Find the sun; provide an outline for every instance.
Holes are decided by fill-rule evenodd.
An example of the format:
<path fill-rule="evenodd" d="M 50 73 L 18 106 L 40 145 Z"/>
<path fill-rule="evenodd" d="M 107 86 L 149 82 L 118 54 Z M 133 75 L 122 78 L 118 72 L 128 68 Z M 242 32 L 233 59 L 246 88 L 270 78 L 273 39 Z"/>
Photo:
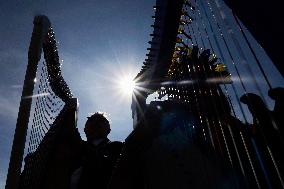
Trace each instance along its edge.
<path fill-rule="evenodd" d="M 129 63 L 121 63 L 116 67 L 109 67 L 108 72 L 109 72 L 107 77 L 105 74 L 107 80 L 109 81 L 112 87 L 110 88 L 111 90 L 110 92 L 117 97 L 117 102 L 123 101 L 127 101 L 128 102 L 132 100 L 132 96 L 135 91 L 139 88 L 139 86 L 136 79 L 135 80 L 138 70 L 139 72 L 139 68 Z M 107 87 L 109 86 L 104 86 Z"/>
<path fill-rule="evenodd" d="M 121 77 L 118 82 L 118 87 L 121 93 L 122 93 L 126 96 L 131 96 L 136 86 L 136 84 L 132 77 L 129 75 L 125 75 Z"/>

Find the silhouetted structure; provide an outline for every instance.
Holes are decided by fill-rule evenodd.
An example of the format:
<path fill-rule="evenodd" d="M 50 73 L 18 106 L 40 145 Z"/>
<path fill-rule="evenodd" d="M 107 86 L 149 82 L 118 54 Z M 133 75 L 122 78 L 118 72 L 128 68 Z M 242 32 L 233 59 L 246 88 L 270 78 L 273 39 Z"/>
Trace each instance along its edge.
<path fill-rule="evenodd" d="M 283 76 L 284 70 L 282 62 L 282 57 L 281 46 L 284 42 L 283 37 L 284 32 L 282 27 L 278 27 L 278 23 L 283 22 L 281 1 L 276 1 L 259 3 L 259 1 L 255 0 L 248 1 L 240 0 L 224 0 L 228 5 L 246 26 L 264 48 L 271 58 Z"/>
<path fill-rule="evenodd" d="M 76 129 L 78 101 L 73 97 L 61 74 L 60 66 L 57 47 L 53 30 L 47 16 L 36 16 L 34 20 L 34 27 L 29 50 L 29 58 L 18 117 L 9 167 L 6 184 L 6 189 L 15 189 L 22 188 L 26 189 L 45 188 L 68 188 L 70 179 L 70 168 L 73 166 L 71 157 L 74 152 L 70 149 L 74 147 L 74 136 L 69 133 Z M 27 155 L 25 159 L 25 166 L 21 175 L 21 168 L 25 144 L 27 147 Z M 44 52 L 44 56 L 46 63 L 38 64 L 41 57 L 42 49 Z M 26 143 L 27 131 L 29 127 L 30 130 L 28 143 Z M 36 92 L 32 93 L 35 85 Z M 29 126 L 29 119 L 31 122 Z"/>
<path fill-rule="evenodd" d="M 131 142 L 135 145 L 147 144 L 147 148 L 143 148 L 136 155 L 126 150 L 124 164 L 127 168 L 127 159 L 132 160 L 131 156 L 139 156 L 139 162 L 145 166 L 140 168 L 148 174 L 155 173 L 154 180 L 149 177 L 143 180 L 148 187 L 159 188 L 172 188 L 174 183 L 180 183 L 179 188 L 208 188 L 211 180 L 216 182 L 209 188 L 229 188 L 279 188 L 284 187 L 282 162 L 283 144 L 283 136 L 280 125 L 284 122 L 278 118 L 282 101 L 280 95 L 283 88 L 272 89 L 274 77 L 269 77 L 260 58 L 256 52 L 255 48 L 237 17 L 233 15 L 223 2 L 215 0 L 195 1 L 174 2 L 183 4 L 179 10 L 172 10 L 170 5 L 173 1 L 157 1 L 154 26 L 153 39 L 143 67 L 135 79 L 138 86 L 134 93 L 132 109 L 137 128 L 126 143 L 126 147 L 133 149 Z M 179 158 L 180 154 L 169 161 L 168 156 L 174 156 L 175 150 L 183 139 L 188 140 L 184 144 L 193 156 L 199 154 L 196 149 L 202 151 L 200 159 L 205 156 L 223 162 L 215 167 L 216 175 L 212 174 L 209 167 L 205 166 L 204 175 L 207 171 L 207 177 L 203 178 L 197 170 L 195 176 L 186 173 L 174 163 Z M 204 164 L 209 165 L 207 161 L 202 162 L 185 154 L 185 162 L 196 161 L 194 165 L 183 165 L 187 170 L 204 169 Z M 270 111 L 267 107 L 267 95 L 262 92 L 270 89 L 270 96 L 277 100 L 274 111 Z M 155 115 L 159 121 L 153 121 L 152 117 L 147 113 L 154 106 L 159 113 Z M 246 94 L 251 90 L 253 85 L 256 89 L 257 94 L 250 94 L 241 98 L 242 94 Z M 223 185 L 217 182 L 223 177 L 220 171 L 231 177 L 223 180 Z M 166 15 L 170 14 L 177 15 L 181 15 L 168 20 L 168 24 Z M 156 101 L 146 105 L 146 99 L 150 97 Z M 176 38 L 171 37 L 165 38 L 162 33 L 168 33 Z M 147 142 L 141 139 L 144 135 L 151 139 Z M 165 167 L 154 168 L 162 162 Z M 241 103 L 248 104 L 248 112 Z M 260 84 L 256 77 L 261 78 L 264 84 Z M 171 26 L 175 30 L 170 30 L 164 25 Z M 176 176 L 167 174 L 169 172 L 175 172 Z M 197 179 L 209 181 L 207 183 L 201 182 Z M 171 49 L 171 51 L 164 52 L 163 49 Z M 179 27 L 176 27 L 175 21 L 179 23 Z M 164 11 L 169 13 L 160 16 Z M 250 115 L 253 121 L 249 123 Z M 261 74 L 255 76 L 256 71 Z M 176 167 L 174 171 L 170 166 Z M 279 73 L 279 79 L 283 79 Z M 191 182 L 186 184 L 185 180 Z M 251 83 L 247 82 L 248 77 Z"/>
<path fill-rule="evenodd" d="M 132 107 L 135 129 L 126 140 L 122 155 L 110 183 L 110 188 L 251 188 L 284 188 L 283 175 L 283 117 L 281 113 L 283 109 L 283 90 L 277 80 L 284 80 L 271 64 L 267 70 L 267 63 L 262 61 L 246 31 L 236 16 L 230 12 L 222 0 L 156 0 L 152 38 L 148 55 L 140 72 L 135 79 L 138 87 L 134 90 Z M 14 140 L 6 187 L 8 189 L 23 188 L 27 189 L 40 188 L 68 188 L 70 183 L 70 170 L 74 169 L 73 164 L 78 153 L 76 145 L 80 137 L 76 129 L 77 99 L 73 99 L 70 91 L 60 73 L 60 65 L 53 31 L 46 16 L 35 17 L 35 24 L 29 52 L 29 60 Z M 20 177 L 20 173 L 29 119 L 32 121 L 24 170 Z M 43 48 L 46 62 L 38 70 L 38 64 Z M 270 111 L 271 104 L 265 91 L 276 103 L 274 109 Z M 153 94 L 156 95 L 149 106 L 146 102 Z M 37 93 L 33 96 L 33 89 L 36 82 Z M 273 76 L 266 73 L 273 70 Z M 32 105 L 32 97 L 37 97 Z M 36 70 L 40 71 L 36 77 Z M 30 119 L 30 111 L 33 115 Z"/>

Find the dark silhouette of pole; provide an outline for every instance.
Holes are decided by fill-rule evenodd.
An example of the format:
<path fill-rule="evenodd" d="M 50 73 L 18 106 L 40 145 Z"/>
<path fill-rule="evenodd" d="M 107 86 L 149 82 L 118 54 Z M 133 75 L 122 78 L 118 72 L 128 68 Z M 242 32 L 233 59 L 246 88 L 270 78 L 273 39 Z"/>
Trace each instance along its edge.
<path fill-rule="evenodd" d="M 36 74 L 38 63 L 41 57 L 42 45 L 44 38 L 47 33 L 49 26 L 50 28 L 50 23 L 47 17 L 43 16 L 36 16 L 34 20 L 34 27 L 29 49 L 28 58 L 28 64 L 25 77 L 20 104 L 17 121 L 12 148 L 9 165 L 5 189 L 17 189 L 21 172 L 24 151 L 29 120 L 32 101 L 32 97 L 34 86 L 34 81 Z"/>

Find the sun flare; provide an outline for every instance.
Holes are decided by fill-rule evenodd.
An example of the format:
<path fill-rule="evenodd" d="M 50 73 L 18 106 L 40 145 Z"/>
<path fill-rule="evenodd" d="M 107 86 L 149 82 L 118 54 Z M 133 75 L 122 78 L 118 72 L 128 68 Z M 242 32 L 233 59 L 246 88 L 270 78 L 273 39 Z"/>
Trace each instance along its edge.
<path fill-rule="evenodd" d="M 118 85 L 118 86 L 120 90 L 123 94 L 127 96 L 131 96 L 136 85 L 135 82 L 131 76 L 124 76 L 119 80 Z"/>

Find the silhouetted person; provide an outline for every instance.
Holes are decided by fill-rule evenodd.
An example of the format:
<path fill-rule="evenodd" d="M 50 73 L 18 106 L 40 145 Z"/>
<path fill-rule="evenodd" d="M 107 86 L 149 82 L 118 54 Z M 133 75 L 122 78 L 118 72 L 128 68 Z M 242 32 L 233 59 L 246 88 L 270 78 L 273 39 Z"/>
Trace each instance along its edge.
<path fill-rule="evenodd" d="M 107 188 L 113 169 L 118 157 L 119 157 L 122 146 L 122 142 L 111 142 L 107 137 L 111 130 L 109 122 L 106 118 L 103 113 L 96 113 L 89 117 L 85 125 L 84 131 L 87 137 L 87 141 L 82 141 L 78 162 L 76 167 L 71 176 L 71 189 L 97 189 L 95 188 L 102 189 Z"/>
<path fill-rule="evenodd" d="M 284 138 L 284 131 L 282 127 L 283 127 L 284 121 L 283 111 L 284 107 L 284 88 L 279 87 L 277 88 L 276 88 L 269 90 L 268 94 L 274 101 L 275 99 L 275 103 L 274 110 L 273 109 L 272 114 L 279 129 L 283 140 Z"/>
<path fill-rule="evenodd" d="M 281 145 L 275 141 L 277 139 L 281 141 L 281 136 L 279 128 L 280 128 L 281 124 L 281 113 L 280 113 L 283 105 L 283 101 L 282 97 L 283 93 L 283 89 L 279 88 L 277 88 L 269 91 L 269 95 L 275 100 L 275 107 L 273 111 L 270 111 L 265 104 L 262 99 L 258 95 L 251 93 L 246 93 L 248 94 L 242 96 L 240 100 L 245 104 L 247 104 L 250 111 L 252 115 L 254 120 L 254 124 L 257 130 L 259 130 L 262 134 L 260 135 L 265 135 L 267 140 L 272 146 L 274 142 L 276 146 Z"/>
<path fill-rule="evenodd" d="M 242 96 L 240 100 L 247 105 L 253 117 L 254 137 L 260 153 L 264 160 L 264 165 L 269 169 L 269 173 L 272 180 L 272 184 L 278 183 L 277 177 L 278 175 L 277 171 L 274 171 L 277 169 L 280 173 L 284 171 L 284 161 L 283 148 L 284 150 L 283 134 L 281 137 L 281 128 L 283 121 L 281 110 L 283 107 L 283 89 L 279 88 L 276 88 L 269 91 L 269 96 L 275 100 L 275 106 L 273 111 L 269 110 L 266 105 L 263 101 L 258 95 L 251 93 Z"/>

